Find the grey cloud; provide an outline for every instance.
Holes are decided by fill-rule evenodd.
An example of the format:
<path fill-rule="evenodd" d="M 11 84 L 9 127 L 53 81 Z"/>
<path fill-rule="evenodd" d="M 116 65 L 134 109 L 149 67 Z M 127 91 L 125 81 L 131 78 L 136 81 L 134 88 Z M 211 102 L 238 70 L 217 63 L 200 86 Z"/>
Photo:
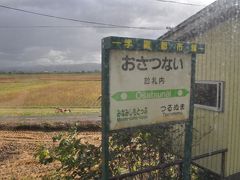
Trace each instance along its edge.
<path fill-rule="evenodd" d="M 85 28 L 45 28 L 47 29 L 30 28 L 6 29 L 0 28 L 0 63 L 4 66 L 14 66 L 16 62 L 23 65 L 27 63 L 35 64 L 42 63 L 71 63 L 92 62 L 100 62 L 100 46 L 102 38 L 108 36 L 124 36 L 155 39 L 165 32 L 165 27 L 176 25 L 194 13 L 201 9 L 201 7 L 180 6 L 172 4 L 161 3 L 153 0 L 149 1 L 143 0 L 89 0 L 29 0 L 2 0 L 0 4 L 4 4 L 18 8 L 59 16 L 108 23 L 132 26 L 162 27 L 164 29 L 157 31 L 148 31 L 129 29 L 107 29 Z M 16 26 L 49 25 L 75 26 L 88 25 L 86 24 L 66 21 L 29 14 L 6 9 L 1 9 L 0 14 L 0 18 L 1 26 Z"/>

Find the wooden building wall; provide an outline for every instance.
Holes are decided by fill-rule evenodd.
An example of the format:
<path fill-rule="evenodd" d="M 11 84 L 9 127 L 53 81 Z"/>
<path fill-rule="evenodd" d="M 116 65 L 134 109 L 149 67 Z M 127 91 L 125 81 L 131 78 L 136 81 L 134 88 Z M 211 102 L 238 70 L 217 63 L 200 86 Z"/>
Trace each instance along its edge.
<path fill-rule="evenodd" d="M 224 81 L 225 85 L 224 90 L 224 112 L 217 112 L 196 108 L 195 107 L 194 132 L 195 142 L 193 148 L 193 155 L 197 155 L 226 148 L 228 149 L 226 161 L 226 176 L 239 172 L 240 172 L 240 127 L 240 95 L 238 95 L 240 92 L 240 21 L 236 18 L 232 18 L 207 31 L 194 40 L 197 42 L 206 44 L 206 54 L 197 56 L 197 63 L 196 80 L 211 80 Z M 198 161 L 199 164 L 212 170 L 218 173 L 220 173 L 221 162 L 220 155 L 218 155 L 213 157 L 204 159 Z"/>

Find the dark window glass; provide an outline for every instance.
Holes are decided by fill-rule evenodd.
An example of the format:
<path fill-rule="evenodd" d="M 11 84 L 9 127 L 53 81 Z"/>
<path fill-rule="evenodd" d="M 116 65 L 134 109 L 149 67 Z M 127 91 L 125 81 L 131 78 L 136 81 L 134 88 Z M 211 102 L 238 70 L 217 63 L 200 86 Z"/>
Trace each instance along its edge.
<path fill-rule="evenodd" d="M 195 104 L 203 105 L 208 106 L 214 107 L 218 107 L 218 97 L 219 99 L 218 92 L 218 84 L 212 84 L 196 83 L 195 86 Z"/>

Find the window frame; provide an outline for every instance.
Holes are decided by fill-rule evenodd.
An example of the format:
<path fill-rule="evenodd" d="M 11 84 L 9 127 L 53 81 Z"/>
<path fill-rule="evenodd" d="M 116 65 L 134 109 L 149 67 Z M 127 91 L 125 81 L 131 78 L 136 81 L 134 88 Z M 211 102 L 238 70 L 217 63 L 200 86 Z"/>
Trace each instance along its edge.
<path fill-rule="evenodd" d="M 204 84 L 213 84 L 217 85 L 217 105 L 216 107 L 210 106 L 205 105 L 197 104 L 194 103 L 194 107 L 208 110 L 219 112 L 223 112 L 224 110 L 224 89 L 225 85 L 224 81 L 208 80 L 198 80 L 196 81 L 195 82 L 195 83 Z M 196 93 L 196 88 L 195 91 Z"/>

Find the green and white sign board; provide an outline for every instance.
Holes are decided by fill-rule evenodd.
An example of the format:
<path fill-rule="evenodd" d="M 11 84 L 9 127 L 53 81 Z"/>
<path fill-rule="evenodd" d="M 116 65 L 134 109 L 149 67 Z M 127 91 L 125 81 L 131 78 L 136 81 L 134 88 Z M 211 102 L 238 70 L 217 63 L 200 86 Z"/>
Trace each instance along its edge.
<path fill-rule="evenodd" d="M 110 82 L 110 130 L 114 130 L 119 129 L 159 123 L 173 121 L 187 120 L 189 116 L 190 93 L 191 81 L 191 54 L 183 54 L 159 52 L 147 51 L 141 51 L 111 50 L 109 59 Z"/>
<path fill-rule="evenodd" d="M 195 68 L 196 54 L 203 54 L 205 50 L 205 46 L 201 44 L 167 41 L 118 37 L 107 37 L 102 40 L 102 129 L 103 167 L 103 179 L 108 179 L 109 175 L 109 169 L 108 165 L 109 159 L 109 135 L 110 131 L 114 131 L 126 128 L 134 128 L 142 126 L 151 125 L 169 122 L 186 121 L 185 135 L 184 156 L 184 164 L 183 169 L 184 179 L 188 180 L 190 176 L 189 171 L 191 160 L 192 126 L 193 114 L 194 96 Z"/>
<path fill-rule="evenodd" d="M 141 39 L 124 38 L 118 37 L 110 37 L 103 40 L 103 47 L 108 53 L 103 55 L 103 62 L 106 66 L 102 68 L 107 67 L 108 74 L 109 98 L 109 126 L 110 130 L 115 130 L 120 129 L 166 122 L 187 120 L 189 117 L 190 91 L 191 85 L 191 67 L 192 53 L 204 51 L 204 46 L 198 44 L 177 42 L 164 41 Z"/>

